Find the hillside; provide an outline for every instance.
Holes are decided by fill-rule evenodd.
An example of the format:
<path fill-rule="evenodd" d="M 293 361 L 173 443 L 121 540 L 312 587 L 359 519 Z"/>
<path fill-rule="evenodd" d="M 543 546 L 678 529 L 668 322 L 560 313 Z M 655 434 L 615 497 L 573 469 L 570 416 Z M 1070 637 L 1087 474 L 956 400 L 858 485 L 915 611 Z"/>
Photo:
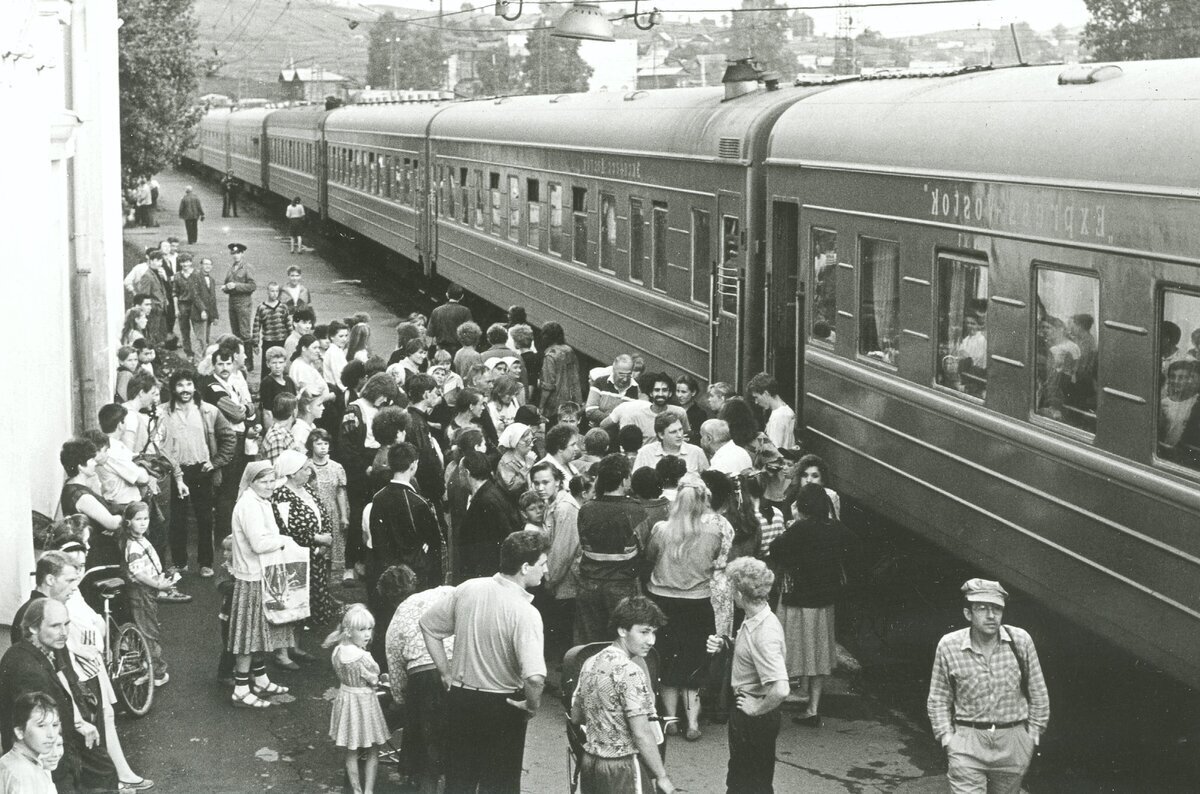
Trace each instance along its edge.
<path fill-rule="evenodd" d="M 334 4 L 320 0 L 195 0 L 200 55 L 210 66 L 210 74 L 202 78 L 199 94 L 218 93 L 234 96 L 275 98 L 279 91 L 277 82 L 279 70 L 292 62 L 301 67 L 317 66 L 348 77 L 360 85 L 366 73 L 368 28 L 378 15 L 362 5 Z M 351 22 L 359 23 L 352 30 Z"/>

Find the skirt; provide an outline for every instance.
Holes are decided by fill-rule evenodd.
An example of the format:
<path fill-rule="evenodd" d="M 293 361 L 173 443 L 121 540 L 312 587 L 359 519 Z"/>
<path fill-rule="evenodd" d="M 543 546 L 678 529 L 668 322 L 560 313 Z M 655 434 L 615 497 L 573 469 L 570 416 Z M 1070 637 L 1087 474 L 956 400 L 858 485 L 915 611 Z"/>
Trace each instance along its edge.
<path fill-rule="evenodd" d="M 710 660 L 706 650 L 707 638 L 715 632 L 715 622 L 712 604 L 708 596 L 695 599 L 673 598 L 651 594 L 653 601 L 662 609 L 669 622 L 659 630 L 657 646 L 660 659 L 660 676 L 663 685 L 689 689 L 699 688 L 708 677 Z"/>
<path fill-rule="evenodd" d="M 232 653 L 238 655 L 272 651 L 294 645 L 293 628 L 291 624 L 275 625 L 266 622 L 262 599 L 262 582 L 235 580 L 230 615 L 228 650 Z"/>
<path fill-rule="evenodd" d="M 781 605 L 779 615 L 785 635 L 787 669 L 790 676 L 830 675 L 836 663 L 836 647 L 834 613 L 834 606 L 810 608 Z"/>
<path fill-rule="evenodd" d="M 388 729 L 375 689 L 368 687 L 350 687 L 343 685 L 339 689 L 333 703 L 330 724 L 330 736 L 336 746 L 350 750 L 370 748 L 389 741 L 391 733 Z"/>

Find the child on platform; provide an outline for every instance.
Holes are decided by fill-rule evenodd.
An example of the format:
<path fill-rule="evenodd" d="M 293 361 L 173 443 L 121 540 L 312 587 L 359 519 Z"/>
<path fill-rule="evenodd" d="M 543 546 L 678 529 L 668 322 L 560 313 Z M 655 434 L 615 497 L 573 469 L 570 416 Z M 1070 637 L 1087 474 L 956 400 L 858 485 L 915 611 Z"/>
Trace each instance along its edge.
<path fill-rule="evenodd" d="M 179 579 L 177 573 L 174 577 L 164 574 L 157 552 L 146 537 L 150 522 L 150 511 L 146 502 L 136 501 L 126 507 L 119 535 L 123 565 L 130 583 L 128 598 L 132 620 L 143 633 L 149 646 L 153 664 L 155 686 L 164 685 L 168 680 L 167 664 L 163 658 L 161 643 L 161 629 L 158 614 L 157 593 L 170 591 Z"/>
<path fill-rule="evenodd" d="M 330 520 L 333 539 L 331 547 L 331 569 L 334 574 L 345 571 L 346 532 L 349 525 L 349 510 L 346 473 L 344 467 L 330 457 L 331 435 L 325 429 L 317 428 L 310 433 L 305 445 L 315 470 L 315 488 L 319 500 Z"/>
<path fill-rule="evenodd" d="M 336 746 L 345 750 L 345 767 L 353 794 L 372 794 L 377 771 L 379 746 L 389 740 L 390 735 L 374 686 L 386 683 L 386 676 L 380 676 L 378 664 L 368 651 L 376 620 L 364 604 L 354 604 L 346 612 L 339 627 L 326 638 L 323 647 L 335 646 L 331 656 L 332 664 L 341 685 L 333 703 L 330 725 L 330 735 Z M 359 766 L 360 749 L 366 752 L 361 780 Z"/>

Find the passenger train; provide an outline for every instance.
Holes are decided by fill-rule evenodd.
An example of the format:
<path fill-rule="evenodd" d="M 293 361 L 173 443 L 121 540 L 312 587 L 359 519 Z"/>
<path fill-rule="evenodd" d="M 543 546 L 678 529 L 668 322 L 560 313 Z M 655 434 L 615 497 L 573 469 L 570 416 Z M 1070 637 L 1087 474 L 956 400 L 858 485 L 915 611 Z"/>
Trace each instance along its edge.
<path fill-rule="evenodd" d="M 305 206 L 495 303 L 525 305 L 533 322 L 560 321 L 571 343 L 600 360 L 629 349 L 645 353 L 649 367 L 740 384 L 756 370 L 771 369 L 801 411 L 810 446 L 829 460 L 839 490 L 884 513 L 1191 686 L 1200 687 L 1200 414 L 1196 409 L 1200 350 L 1200 153 L 1194 133 L 1200 96 L 1200 60 L 970 70 L 922 78 L 853 79 L 808 86 L 759 85 L 549 96 L 343 109 L 251 110 L 206 116 L 189 159 Z"/>

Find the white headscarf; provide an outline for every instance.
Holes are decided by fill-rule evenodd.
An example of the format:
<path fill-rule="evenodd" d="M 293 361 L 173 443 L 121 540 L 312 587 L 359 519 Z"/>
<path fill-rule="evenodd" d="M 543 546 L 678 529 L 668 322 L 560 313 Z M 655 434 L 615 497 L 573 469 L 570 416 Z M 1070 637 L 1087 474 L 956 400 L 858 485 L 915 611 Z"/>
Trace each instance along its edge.
<path fill-rule="evenodd" d="M 524 435 L 530 431 L 530 427 L 525 424 L 514 422 L 506 427 L 501 433 L 498 440 L 498 447 L 514 450 Z"/>

